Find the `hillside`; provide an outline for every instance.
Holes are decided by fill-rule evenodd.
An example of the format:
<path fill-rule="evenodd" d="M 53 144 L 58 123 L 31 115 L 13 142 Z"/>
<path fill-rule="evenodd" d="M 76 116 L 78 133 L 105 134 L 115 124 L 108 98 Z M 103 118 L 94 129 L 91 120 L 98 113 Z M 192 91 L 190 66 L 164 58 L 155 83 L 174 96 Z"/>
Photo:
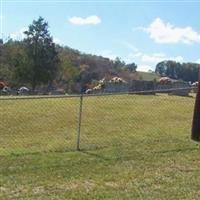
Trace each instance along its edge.
<path fill-rule="evenodd" d="M 134 59 L 128 63 L 117 57 L 113 59 L 106 58 L 99 56 L 84 53 L 66 46 L 62 46 L 54 42 L 53 38 L 50 33 L 48 24 L 43 17 L 40 16 L 37 20 L 33 20 L 32 24 L 30 24 L 28 30 L 23 33 L 25 38 L 21 40 L 13 39 L 8 39 L 4 41 L 0 38 L 0 82 L 4 83 L 9 87 L 16 89 L 22 86 L 28 87 L 34 93 L 35 91 L 47 94 L 53 90 L 61 90 L 65 93 L 77 93 L 84 92 L 88 89 L 93 88 L 101 78 L 109 79 L 115 76 L 120 77 L 126 81 L 141 79 L 146 80 L 152 80 L 160 78 L 154 73 L 137 72 L 137 65 Z M 169 60 L 165 60 L 155 65 L 155 72 L 163 76 L 167 76 L 174 79 L 195 82 L 198 78 L 198 72 L 200 65 L 193 63 L 181 63 Z"/>
<path fill-rule="evenodd" d="M 157 64 L 155 72 L 143 72 L 137 71 L 137 66 L 134 62 L 130 63 L 126 63 L 118 57 L 114 60 L 100 56 L 84 53 L 66 46 L 55 45 L 56 62 L 52 68 L 45 67 L 39 62 L 38 67 L 33 67 L 28 58 L 26 43 L 25 41 L 14 41 L 10 40 L 4 43 L 1 43 L 0 48 L 0 82 L 5 82 L 10 87 L 15 89 L 20 87 L 25 86 L 31 89 L 46 92 L 59 89 L 63 90 L 63 93 L 78 93 L 86 91 L 88 88 L 92 88 L 97 85 L 99 80 L 104 78 L 109 79 L 115 76 L 120 77 L 126 81 L 137 80 L 158 80 L 160 76 L 157 74 L 162 74 L 162 76 L 168 76 L 171 78 L 193 82 L 197 80 L 199 65 L 194 63 L 182 63 L 182 64 L 171 61 L 165 61 Z"/>
<path fill-rule="evenodd" d="M 25 41 L 16 41 L 10 40 L 0 45 L 0 81 L 5 82 L 8 86 L 16 88 L 24 85 L 30 88 L 35 89 L 40 89 L 42 88 L 47 90 L 50 89 L 63 88 L 66 92 L 71 93 L 79 93 L 82 87 L 83 91 L 88 87 L 92 86 L 99 80 L 105 77 L 108 78 L 115 76 L 119 76 L 128 80 L 136 77 L 134 73 L 138 67 L 135 63 L 127 64 L 123 61 L 118 58 L 114 60 L 100 56 L 89 54 L 83 53 L 77 50 L 70 48 L 66 46 L 64 47 L 57 45 L 55 47 L 55 52 L 56 62 L 53 66 L 52 69 L 47 67 L 45 68 L 39 61 L 39 65 L 35 69 L 32 65 L 28 58 L 26 43 Z M 35 80 L 32 78 L 34 74 Z M 33 85 L 33 79 L 34 81 L 34 88 Z"/>
<path fill-rule="evenodd" d="M 139 71 L 135 73 L 139 75 L 138 76 L 142 78 L 142 80 L 152 81 L 155 80 L 159 80 L 160 76 L 154 72 L 142 72 Z"/>

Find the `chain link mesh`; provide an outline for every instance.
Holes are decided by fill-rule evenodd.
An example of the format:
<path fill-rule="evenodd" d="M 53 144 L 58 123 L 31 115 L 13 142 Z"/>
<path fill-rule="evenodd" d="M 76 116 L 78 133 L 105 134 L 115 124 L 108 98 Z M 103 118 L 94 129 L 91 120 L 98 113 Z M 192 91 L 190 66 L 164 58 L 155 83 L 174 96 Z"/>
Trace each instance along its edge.
<path fill-rule="evenodd" d="M 80 127 L 80 150 L 90 150 L 100 148 L 116 148 L 119 152 L 121 148 L 134 147 L 136 140 L 138 145 L 138 139 L 142 143 L 150 143 L 146 146 L 147 150 L 153 148 L 150 144 L 163 145 L 163 142 L 159 143 L 158 139 L 169 142 L 171 136 L 180 143 L 178 135 L 184 133 L 185 137 L 189 137 L 191 125 L 195 95 L 194 93 L 187 97 L 171 95 L 164 93 L 156 93 L 156 95 L 146 95 L 142 93 L 138 94 L 113 94 L 83 95 L 81 119 L 81 123 L 79 125 L 80 99 L 81 95 L 71 96 L 60 96 L 52 98 L 48 97 L 28 97 L 10 98 L 4 97 L 0 98 L 0 113 L 1 117 L 0 126 L 0 155 L 13 154 L 22 154 L 39 152 L 74 151 L 77 147 L 77 134 Z"/>

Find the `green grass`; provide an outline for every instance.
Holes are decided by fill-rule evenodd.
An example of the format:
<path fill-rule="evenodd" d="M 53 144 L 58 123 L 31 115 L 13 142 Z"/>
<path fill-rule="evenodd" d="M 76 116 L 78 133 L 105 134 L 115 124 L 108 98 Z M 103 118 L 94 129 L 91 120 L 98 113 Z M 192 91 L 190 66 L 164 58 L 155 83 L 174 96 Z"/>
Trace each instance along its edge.
<path fill-rule="evenodd" d="M 200 172 L 199 168 L 200 162 L 199 156 L 200 152 L 199 144 L 190 140 L 191 124 L 194 101 L 193 97 L 181 97 L 162 95 L 151 96 L 133 95 L 122 95 L 120 96 L 85 97 L 83 101 L 83 115 L 81 131 L 81 152 L 75 151 L 76 145 L 76 136 L 79 99 L 75 97 L 66 99 L 4 100 L 0 101 L 0 113 L 1 117 L 0 128 L 0 199 L 54 200 L 75 199 L 151 199 L 200 199 L 200 193 Z"/>
<path fill-rule="evenodd" d="M 143 78 L 142 79 L 142 80 L 153 81 L 154 79 L 159 80 L 160 78 L 161 77 L 154 72 L 135 72 L 138 73 L 139 77 Z"/>

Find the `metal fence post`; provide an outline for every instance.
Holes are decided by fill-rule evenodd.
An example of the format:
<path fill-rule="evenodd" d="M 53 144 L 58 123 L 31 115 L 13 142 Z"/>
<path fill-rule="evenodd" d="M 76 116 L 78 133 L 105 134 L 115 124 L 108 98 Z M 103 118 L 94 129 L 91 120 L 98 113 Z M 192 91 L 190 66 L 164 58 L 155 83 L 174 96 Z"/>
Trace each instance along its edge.
<path fill-rule="evenodd" d="M 80 100 L 80 104 L 78 116 L 78 121 L 77 136 L 77 149 L 76 147 L 77 151 L 80 151 L 80 139 L 81 127 L 82 113 L 82 108 L 83 100 L 83 96 L 81 93 Z"/>

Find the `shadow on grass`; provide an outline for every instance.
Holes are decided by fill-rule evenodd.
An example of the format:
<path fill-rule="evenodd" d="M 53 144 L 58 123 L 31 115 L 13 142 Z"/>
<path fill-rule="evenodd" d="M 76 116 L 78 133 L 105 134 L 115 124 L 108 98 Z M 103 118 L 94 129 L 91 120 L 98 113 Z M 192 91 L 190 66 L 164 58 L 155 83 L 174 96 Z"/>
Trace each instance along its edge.
<path fill-rule="evenodd" d="M 125 149 L 125 151 L 120 150 L 120 152 L 118 148 L 112 147 L 114 148 L 110 148 L 107 146 L 97 147 L 93 148 L 93 147 L 86 148 L 82 148 L 78 151 L 75 149 L 52 150 L 46 151 L 42 151 L 22 152 L 17 152 L 15 153 L 13 152 L 9 154 L 5 154 L 0 155 L 0 158 L 7 157 L 12 157 L 29 156 L 51 154 L 57 154 L 74 153 L 86 155 L 97 158 L 98 159 L 106 161 L 131 160 L 129 159 L 136 160 L 134 159 L 139 160 L 145 159 L 145 157 L 151 154 L 159 154 L 178 153 L 182 153 L 194 151 L 200 151 L 200 144 L 196 144 L 198 145 L 196 147 L 188 148 L 180 148 L 172 149 L 157 151 L 150 151 L 143 153 L 145 152 L 134 151 L 131 149 Z"/>
<path fill-rule="evenodd" d="M 182 152 L 182 153 L 190 151 L 196 151 L 200 150 L 200 148 L 198 147 L 194 148 L 182 148 L 172 149 L 160 151 L 155 151 L 151 153 L 160 154 L 175 153 L 177 153 Z"/>
<path fill-rule="evenodd" d="M 114 161 L 137 160 L 137 161 L 146 159 L 146 156 L 148 159 L 149 155 L 156 154 L 160 154 L 177 153 L 182 153 L 189 152 L 200 151 L 200 146 L 197 147 L 189 148 L 182 148 L 172 149 L 160 151 L 149 151 L 145 153 L 142 153 L 138 151 L 131 151 L 133 150 L 128 151 L 124 154 L 123 152 L 119 153 L 117 153 L 113 155 L 114 152 L 110 154 L 107 154 L 108 156 L 101 155 L 103 154 L 101 153 L 89 150 L 83 150 L 79 151 L 83 154 L 87 154 L 88 155 L 104 161 Z"/>
<path fill-rule="evenodd" d="M 113 157 L 108 157 L 101 155 L 100 154 L 87 151 L 79 151 L 83 154 L 87 154 L 85 155 L 91 156 L 104 161 L 109 161 L 113 160 Z"/>

